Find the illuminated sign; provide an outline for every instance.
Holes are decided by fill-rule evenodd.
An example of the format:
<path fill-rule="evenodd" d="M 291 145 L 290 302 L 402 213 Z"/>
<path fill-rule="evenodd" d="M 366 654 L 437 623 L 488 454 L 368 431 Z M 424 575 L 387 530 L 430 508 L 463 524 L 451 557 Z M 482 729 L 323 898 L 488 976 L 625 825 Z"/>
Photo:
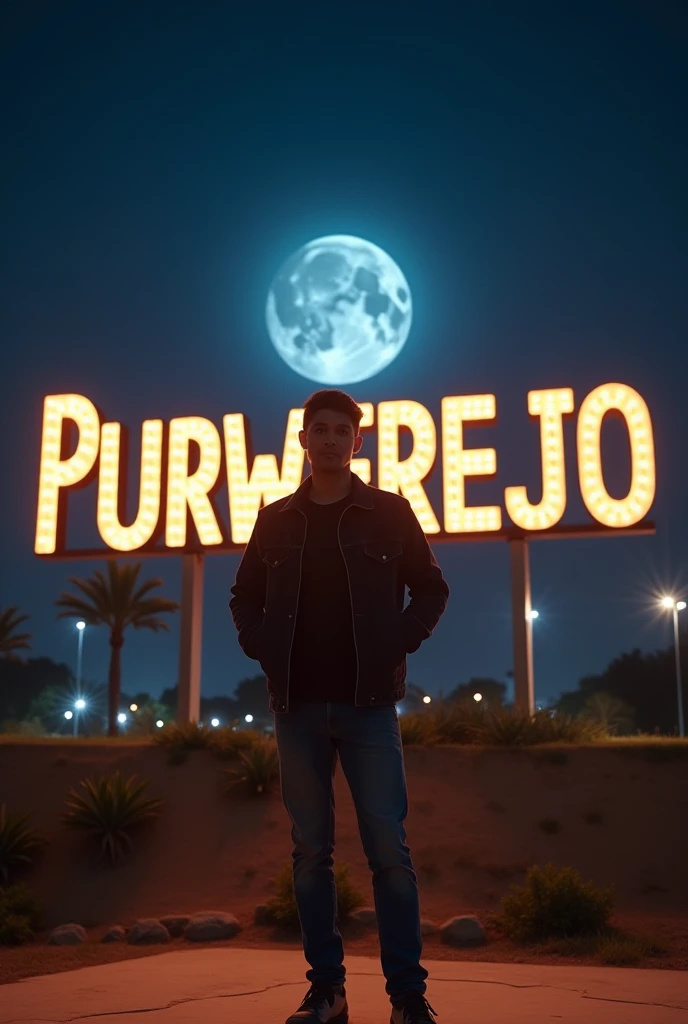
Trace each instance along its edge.
<path fill-rule="evenodd" d="M 288 415 L 281 466 L 273 454 L 258 454 L 248 468 L 245 418 L 240 412 L 223 416 L 222 435 L 214 423 L 200 416 L 147 420 L 142 424 L 138 509 L 132 522 L 123 523 L 127 480 L 126 433 L 119 422 L 104 422 L 94 404 L 83 395 L 48 395 L 44 401 L 35 549 L 39 556 L 64 553 L 68 490 L 88 485 L 97 475 L 97 528 L 106 547 L 117 552 L 183 550 L 197 543 L 188 528 L 192 522 L 202 548 L 207 551 L 243 546 L 249 539 L 260 506 L 292 493 L 302 481 L 305 455 L 298 438 L 303 412 L 293 408 Z M 486 535 L 502 529 L 503 507 L 466 505 L 465 482 L 470 477 L 490 478 L 498 472 L 495 448 L 469 448 L 463 443 L 466 424 L 488 424 L 496 419 L 496 396 L 488 394 L 444 397 L 441 402 L 442 525 L 422 484 L 432 471 L 438 452 L 437 428 L 429 409 L 412 400 L 360 403 L 364 413 L 361 428 L 378 427 L 378 487 L 406 496 L 427 535 Z M 597 387 L 582 401 L 577 418 L 577 463 L 582 498 L 593 520 L 607 528 L 632 527 L 648 513 L 655 495 L 655 464 L 652 422 L 647 405 L 638 392 L 624 384 L 612 383 Z M 504 507 L 513 525 L 529 533 L 546 531 L 562 520 L 567 504 L 563 418 L 574 413 L 574 396 L 571 388 L 529 391 L 528 414 L 539 422 L 543 490 L 539 502 L 532 503 L 524 486 L 508 486 L 504 492 Z M 605 485 L 601 453 L 601 433 L 604 416 L 611 413 L 621 417 L 627 427 L 631 459 L 631 477 L 626 497 L 612 498 Z M 229 530 L 218 513 L 212 496 L 224 481 L 227 485 Z M 371 483 L 371 460 L 356 458 L 351 467 L 365 482 Z M 400 430 L 411 432 L 412 453 L 400 459 Z"/>

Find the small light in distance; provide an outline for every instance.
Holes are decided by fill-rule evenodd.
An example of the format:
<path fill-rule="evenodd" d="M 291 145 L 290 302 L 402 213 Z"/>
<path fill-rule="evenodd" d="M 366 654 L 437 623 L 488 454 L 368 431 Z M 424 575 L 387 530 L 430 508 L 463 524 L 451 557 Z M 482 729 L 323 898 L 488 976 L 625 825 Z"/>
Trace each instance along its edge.
<path fill-rule="evenodd" d="M 65 719 L 70 720 L 71 720 L 73 716 L 73 712 L 71 711 L 65 711 L 64 714 Z"/>
<path fill-rule="evenodd" d="M 85 708 L 86 704 L 85 700 L 80 698 L 75 701 L 75 708 L 81 710 Z"/>
<path fill-rule="evenodd" d="M 218 718 L 215 717 L 211 719 L 211 726 L 215 727 L 219 727 L 220 722 Z"/>
<path fill-rule="evenodd" d="M 432 698 L 429 696 L 427 695 L 423 697 L 423 703 L 428 704 L 430 703 Z"/>
<path fill-rule="evenodd" d="M 253 721 L 253 717 L 251 714 L 247 714 L 245 717 L 245 721 L 247 722 L 251 722 Z"/>
<path fill-rule="evenodd" d="M 164 726 L 164 722 L 161 720 L 157 720 L 156 725 L 158 728 L 162 728 Z"/>
<path fill-rule="evenodd" d="M 665 596 L 661 601 L 661 605 L 665 608 L 673 608 L 675 603 L 673 597 Z"/>
<path fill-rule="evenodd" d="M 127 717 L 125 713 L 119 713 L 118 716 L 118 722 L 121 724 L 125 723 Z"/>
<path fill-rule="evenodd" d="M 85 629 L 86 625 L 85 621 L 82 620 L 78 620 L 76 624 L 76 628 L 80 631 L 84 629 Z"/>
<path fill-rule="evenodd" d="M 685 610 L 686 606 L 686 602 L 684 601 L 680 601 L 676 603 L 676 607 L 677 611 Z"/>
<path fill-rule="evenodd" d="M 130 711 L 135 712 L 138 710 L 138 706 L 136 703 L 132 703 L 130 706 Z"/>
<path fill-rule="evenodd" d="M 474 700 L 478 702 L 482 700 L 482 694 L 478 693 L 477 693 L 475 694 L 474 695 Z"/>
<path fill-rule="evenodd" d="M 539 616 L 539 612 L 536 610 L 531 610 L 527 615 L 527 616 L 531 621 L 537 619 Z"/>

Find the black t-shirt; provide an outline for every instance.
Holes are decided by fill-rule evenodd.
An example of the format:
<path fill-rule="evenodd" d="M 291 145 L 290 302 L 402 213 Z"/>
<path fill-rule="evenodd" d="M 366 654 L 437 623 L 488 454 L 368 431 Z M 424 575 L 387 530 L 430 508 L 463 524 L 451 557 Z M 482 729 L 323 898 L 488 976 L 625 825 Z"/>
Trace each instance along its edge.
<path fill-rule="evenodd" d="M 324 506 L 308 500 L 305 510 L 308 520 L 302 562 L 302 573 L 291 659 L 289 694 L 290 700 L 354 703 L 357 667 L 350 594 L 346 567 L 338 540 L 338 526 L 341 515 L 351 500 L 349 495 L 338 501 Z"/>

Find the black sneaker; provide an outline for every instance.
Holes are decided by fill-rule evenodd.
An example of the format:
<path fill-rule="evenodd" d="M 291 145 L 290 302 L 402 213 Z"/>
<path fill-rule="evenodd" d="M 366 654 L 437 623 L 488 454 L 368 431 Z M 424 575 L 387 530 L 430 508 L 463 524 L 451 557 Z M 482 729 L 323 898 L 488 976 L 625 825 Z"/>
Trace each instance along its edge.
<path fill-rule="evenodd" d="M 398 1001 L 398 1005 L 393 1005 L 389 1024 L 436 1024 L 437 1011 L 432 1008 L 426 998 L 420 992 L 411 992 Z"/>
<path fill-rule="evenodd" d="M 348 1024 L 348 1008 L 345 989 L 345 985 L 333 985 L 326 982 L 317 982 L 312 984 L 302 1003 L 295 1013 L 288 1017 L 285 1024 L 323 1024 L 327 1022 L 331 1024 Z"/>

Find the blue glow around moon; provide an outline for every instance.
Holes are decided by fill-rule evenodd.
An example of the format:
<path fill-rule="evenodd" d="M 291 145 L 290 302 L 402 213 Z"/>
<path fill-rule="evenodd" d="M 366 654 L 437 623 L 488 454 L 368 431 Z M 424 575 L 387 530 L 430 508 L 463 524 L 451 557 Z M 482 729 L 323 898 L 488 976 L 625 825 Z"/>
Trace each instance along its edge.
<path fill-rule="evenodd" d="M 335 386 L 367 380 L 387 367 L 398 355 L 408 338 L 412 319 L 412 302 L 410 288 L 400 268 L 385 251 L 360 237 L 333 235 L 314 239 L 292 254 L 274 277 L 267 299 L 266 320 L 272 343 L 283 360 L 299 375 L 320 383 Z"/>

